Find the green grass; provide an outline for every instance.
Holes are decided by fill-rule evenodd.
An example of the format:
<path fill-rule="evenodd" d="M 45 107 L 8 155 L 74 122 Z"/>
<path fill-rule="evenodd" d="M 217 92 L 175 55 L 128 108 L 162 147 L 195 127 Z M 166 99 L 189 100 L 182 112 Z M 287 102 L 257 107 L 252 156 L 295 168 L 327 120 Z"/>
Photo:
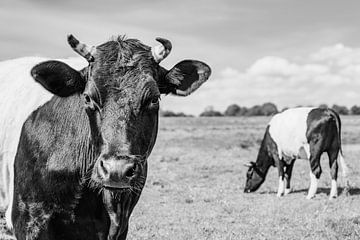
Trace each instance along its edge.
<path fill-rule="evenodd" d="M 320 180 L 318 194 L 314 200 L 305 200 L 309 182 L 309 162 L 300 159 L 295 163 L 292 183 L 293 193 L 281 198 L 276 198 L 276 193 L 278 181 L 276 168 L 271 169 L 265 182 L 257 192 L 250 194 L 243 193 L 246 169 L 243 164 L 250 160 L 254 161 L 269 118 L 256 117 L 254 118 L 162 118 L 156 145 L 149 159 L 149 174 L 145 188 L 131 218 L 128 239 L 277 239 L 360 239 L 360 176 L 359 172 L 360 140 L 360 118 L 352 117 L 343 117 L 343 146 L 345 159 L 351 169 L 350 177 L 352 188 L 350 196 L 341 195 L 336 199 L 329 202 L 328 197 L 330 190 L 330 176 L 327 158 L 323 156 L 322 163 L 323 173 Z M 343 183 L 340 170 L 340 194 Z"/>

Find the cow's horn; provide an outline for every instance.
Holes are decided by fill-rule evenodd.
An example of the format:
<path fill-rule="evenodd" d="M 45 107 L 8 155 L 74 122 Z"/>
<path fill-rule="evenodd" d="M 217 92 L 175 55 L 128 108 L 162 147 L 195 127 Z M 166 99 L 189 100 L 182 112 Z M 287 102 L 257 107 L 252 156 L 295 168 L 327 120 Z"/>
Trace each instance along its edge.
<path fill-rule="evenodd" d="M 250 162 L 242 164 L 247 167 L 252 167 L 254 164 L 254 162 Z"/>
<path fill-rule="evenodd" d="M 89 62 L 93 62 L 94 60 L 94 55 L 96 51 L 96 47 L 92 46 L 90 47 L 83 43 L 82 43 L 71 34 L 69 34 L 67 38 L 67 40 L 69 44 L 75 52 L 76 52 L 83 57 Z"/>
<path fill-rule="evenodd" d="M 157 63 L 159 63 L 168 56 L 171 51 L 172 47 L 172 45 L 170 41 L 166 39 L 162 38 L 156 38 L 157 41 L 161 43 L 151 48 L 152 55 L 154 59 Z"/>

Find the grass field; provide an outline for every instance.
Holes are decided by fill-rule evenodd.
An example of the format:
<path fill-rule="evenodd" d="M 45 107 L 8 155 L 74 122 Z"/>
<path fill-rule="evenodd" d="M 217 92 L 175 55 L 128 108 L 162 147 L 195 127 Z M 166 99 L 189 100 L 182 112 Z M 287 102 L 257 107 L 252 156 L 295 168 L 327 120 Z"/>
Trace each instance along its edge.
<path fill-rule="evenodd" d="M 360 239 L 360 176 L 359 172 L 360 142 L 360 118 L 352 117 L 343 117 L 343 132 L 342 136 L 345 159 L 351 170 L 349 177 L 352 185 L 349 197 L 341 193 L 343 183 L 340 170 L 340 197 L 329 202 L 328 197 L 330 190 L 330 177 L 327 156 L 323 156 L 322 163 L 323 173 L 319 183 L 318 195 L 312 200 L 305 199 L 309 182 L 309 162 L 299 159 L 295 164 L 292 182 L 293 193 L 281 198 L 276 198 L 278 180 L 276 168 L 271 169 L 265 182 L 256 193 L 244 194 L 245 175 L 247 168 L 242 164 L 255 159 L 267 122 L 270 118 L 256 117 L 254 118 L 161 118 L 158 139 L 152 154 L 149 159 L 149 174 L 145 188 L 131 218 L 128 239 L 274 239 Z"/>

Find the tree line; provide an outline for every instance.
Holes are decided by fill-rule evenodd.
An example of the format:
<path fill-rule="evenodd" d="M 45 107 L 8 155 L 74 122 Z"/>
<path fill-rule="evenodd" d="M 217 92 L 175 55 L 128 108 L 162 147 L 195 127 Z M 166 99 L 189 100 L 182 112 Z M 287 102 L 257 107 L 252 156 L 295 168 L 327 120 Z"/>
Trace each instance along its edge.
<path fill-rule="evenodd" d="M 206 108 L 199 116 L 271 116 L 279 112 L 277 107 L 274 103 L 268 102 L 261 105 L 257 105 L 250 107 L 243 107 L 236 104 L 231 104 L 223 113 L 215 110 L 211 107 Z M 331 108 L 341 115 L 360 115 L 360 106 L 354 105 L 350 109 L 345 106 L 335 104 L 331 106 L 324 104 L 317 106 L 321 108 L 326 108 L 330 107 Z M 284 108 L 280 112 L 285 110 L 288 108 Z M 301 107 L 300 105 L 296 107 Z"/>
<path fill-rule="evenodd" d="M 279 112 L 286 110 L 287 108 L 282 109 L 279 111 L 277 107 L 274 103 L 268 102 L 261 105 L 255 105 L 251 107 L 240 106 L 236 104 L 232 104 L 228 106 L 224 112 L 217 111 L 211 106 L 205 108 L 203 112 L 198 116 L 203 117 L 214 117 L 229 116 L 233 117 L 242 116 L 271 116 Z M 326 108 L 330 107 L 341 115 L 360 115 L 360 106 L 354 105 L 350 109 L 345 106 L 335 104 L 331 106 L 324 104 L 317 106 L 321 108 Z M 177 113 L 170 111 L 160 111 L 160 115 L 164 117 L 193 117 L 193 115 L 188 115 L 184 113 L 180 112 L 181 113 Z"/>

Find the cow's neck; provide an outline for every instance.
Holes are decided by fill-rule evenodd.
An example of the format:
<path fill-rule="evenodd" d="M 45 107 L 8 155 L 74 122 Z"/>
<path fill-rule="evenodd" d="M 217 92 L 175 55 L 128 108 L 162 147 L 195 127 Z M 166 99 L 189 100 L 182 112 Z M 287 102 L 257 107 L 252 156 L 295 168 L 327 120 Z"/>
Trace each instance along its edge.
<path fill-rule="evenodd" d="M 262 141 L 261 146 L 259 150 L 256 162 L 256 166 L 263 176 L 265 177 L 270 167 L 270 166 L 274 165 L 273 159 L 271 155 L 272 155 L 272 150 L 276 150 L 273 145 L 274 145 L 269 133 L 269 126 L 266 130 L 264 137 Z"/>

